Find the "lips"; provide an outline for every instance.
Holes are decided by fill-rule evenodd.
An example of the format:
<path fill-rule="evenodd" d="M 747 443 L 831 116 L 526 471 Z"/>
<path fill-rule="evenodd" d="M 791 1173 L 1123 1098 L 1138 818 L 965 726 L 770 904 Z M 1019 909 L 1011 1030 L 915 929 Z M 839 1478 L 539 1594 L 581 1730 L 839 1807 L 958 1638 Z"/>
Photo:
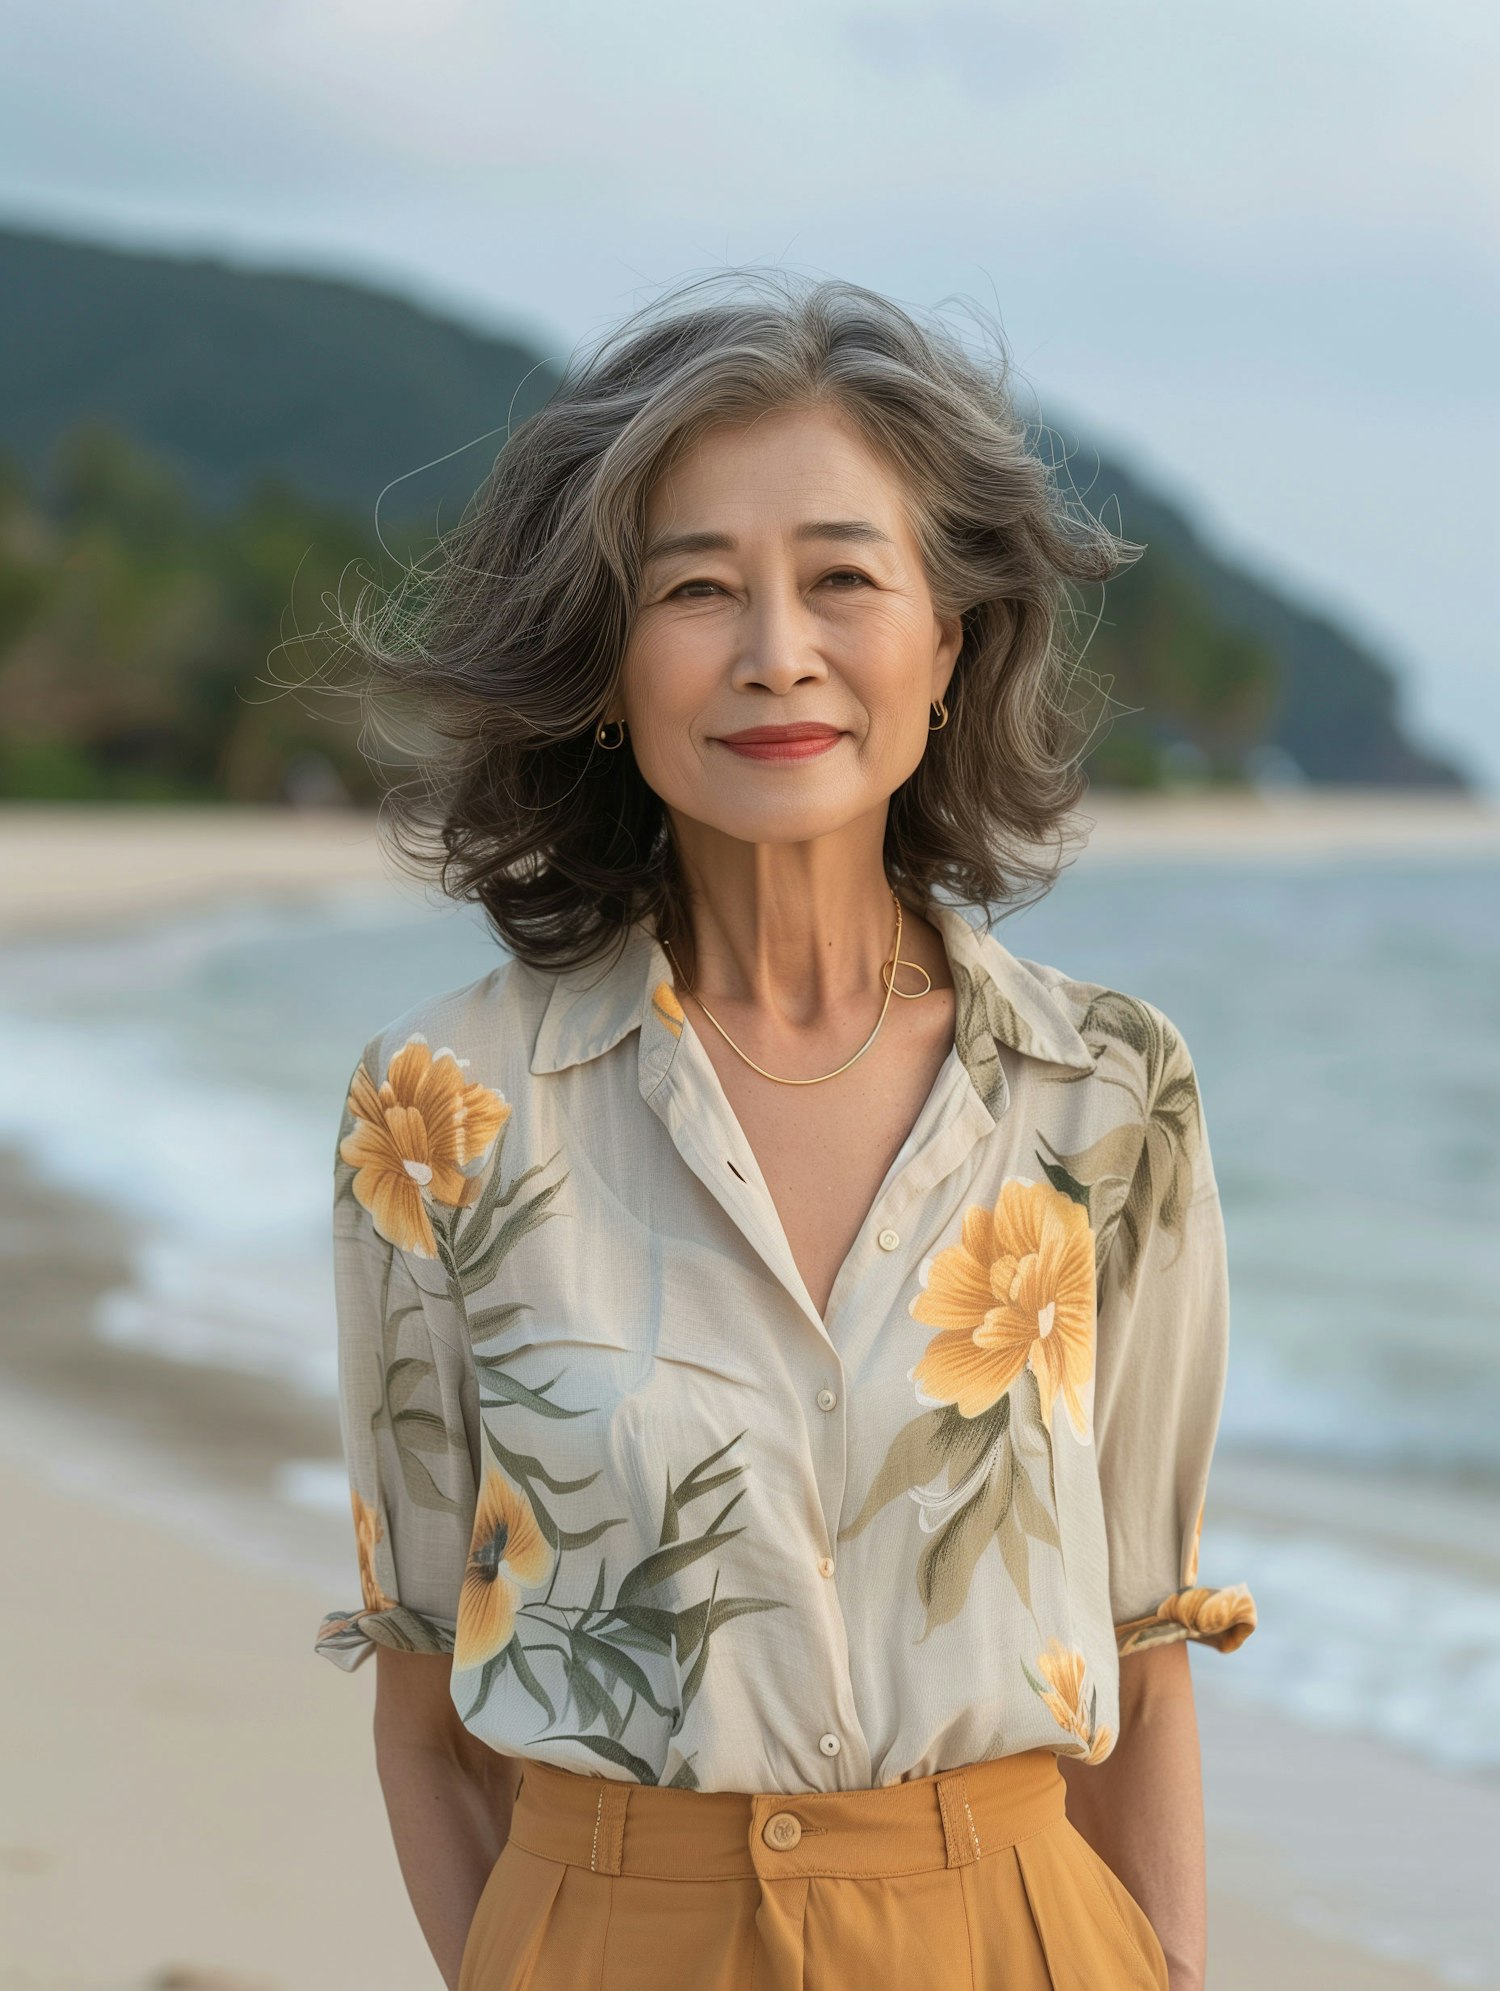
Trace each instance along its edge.
<path fill-rule="evenodd" d="M 753 727 L 720 737 L 724 744 L 740 746 L 767 745 L 787 745 L 834 740 L 841 736 L 839 729 L 821 723 L 805 722 L 798 724 Z"/>

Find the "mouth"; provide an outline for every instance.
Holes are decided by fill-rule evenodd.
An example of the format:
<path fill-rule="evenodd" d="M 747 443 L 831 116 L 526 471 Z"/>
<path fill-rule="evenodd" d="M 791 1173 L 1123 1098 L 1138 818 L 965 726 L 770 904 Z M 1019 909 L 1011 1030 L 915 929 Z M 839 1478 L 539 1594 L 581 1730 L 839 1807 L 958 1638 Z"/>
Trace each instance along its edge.
<path fill-rule="evenodd" d="M 775 726 L 757 726 L 720 737 L 719 743 L 743 757 L 766 761 L 802 761 L 830 750 L 844 736 L 840 729 L 825 724 L 804 722 Z"/>

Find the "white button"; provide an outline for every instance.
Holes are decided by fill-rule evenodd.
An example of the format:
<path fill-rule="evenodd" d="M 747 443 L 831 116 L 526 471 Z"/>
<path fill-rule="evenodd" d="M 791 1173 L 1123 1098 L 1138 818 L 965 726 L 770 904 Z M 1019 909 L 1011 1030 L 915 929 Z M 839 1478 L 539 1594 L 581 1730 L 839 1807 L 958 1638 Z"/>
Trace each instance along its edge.
<path fill-rule="evenodd" d="M 825 1755 L 832 1756 L 840 1752 L 841 1745 L 839 1737 L 831 1732 L 820 1737 L 819 1745 L 821 1750 Z"/>
<path fill-rule="evenodd" d="M 891 1229 L 884 1229 L 879 1232 L 877 1241 L 881 1249 L 888 1252 L 896 1249 L 900 1243 L 899 1233 Z"/>
<path fill-rule="evenodd" d="M 826 1577 L 830 1577 L 834 1574 L 835 1566 L 834 1558 L 827 1556 L 820 1558 L 818 1565 L 821 1574 Z"/>
<path fill-rule="evenodd" d="M 835 1392 L 827 1387 L 819 1390 L 816 1397 L 817 1406 L 825 1411 L 830 1411 L 836 1406 L 838 1398 Z"/>

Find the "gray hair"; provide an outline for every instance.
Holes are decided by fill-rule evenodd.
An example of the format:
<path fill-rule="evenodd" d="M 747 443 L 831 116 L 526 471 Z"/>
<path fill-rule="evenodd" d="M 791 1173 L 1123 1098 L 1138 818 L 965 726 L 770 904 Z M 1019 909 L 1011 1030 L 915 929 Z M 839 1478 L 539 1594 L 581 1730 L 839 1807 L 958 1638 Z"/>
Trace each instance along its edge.
<path fill-rule="evenodd" d="M 908 903 L 925 906 L 937 892 L 995 915 L 1045 893 L 1062 867 L 1065 822 L 1084 789 L 1085 718 L 1070 696 L 1082 673 L 1075 584 L 1104 582 L 1144 549 L 1118 538 L 1064 493 L 1016 407 L 1003 338 L 995 359 L 975 358 L 946 324 L 921 325 L 904 307 L 851 282 L 733 269 L 690 281 L 623 321 L 571 363 L 552 398 L 511 433 L 463 517 L 390 591 L 368 582 L 338 625 L 378 735 L 406 745 L 416 778 L 390 788 L 388 817 L 399 856 L 454 898 L 479 902 L 504 945 L 535 964 L 558 969 L 594 959 L 642 917 L 670 940 L 684 934 L 687 912 L 666 813 L 626 750 L 600 751 L 593 732 L 614 691 L 640 592 L 646 501 L 658 478 L 707 430 L 777 408 L 835 408 L 899 476 L 938 615 L 960 617 L 964 639 L 947 695 L 951 716 L 890 802 L 885 843 L 886 872 Z"/>

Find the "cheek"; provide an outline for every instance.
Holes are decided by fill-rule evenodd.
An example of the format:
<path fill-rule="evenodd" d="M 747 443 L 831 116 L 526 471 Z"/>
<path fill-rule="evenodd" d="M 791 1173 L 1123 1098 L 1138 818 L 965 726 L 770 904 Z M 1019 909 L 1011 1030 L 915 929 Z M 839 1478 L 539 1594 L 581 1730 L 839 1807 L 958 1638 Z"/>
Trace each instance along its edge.
<path fill-rule="evenodd" d="M 699 637 L 681 624 L 660 624 L 637 635 L 628 646 L 622 664 L 620 686 L 625 716 L 634 733 L 681 731 L 685 722 L 705 707 L 720 673 L 716 647 L 706 631 Z"/>
<path fill-rule="evenodd" d="M 861 764 L 870 783 L 891 794 L 906 781 L 921 761 L 927 745 L 927 707 L 915 707 L 909 689 L 898 698 L 868 706 L 868 729 L 861 747 Z"/>
<path fill-rule="evenodd" d="M 720 675 L 711 641 L 695 640 L 691 632 L 680 627 L 653 632 L 630 644 L 622 666 L 620 696 L 634 755 L 646 782 L 667 799 L 673 799 L 670 791 L 697 772 L 701 759 L 695 728 L 708 708 Z"/>
<path fill-rule="evenodd" d="M 892 790 L 908 777 L 925 753 L 928 735 L 931 652 L 920 645 L 906 617 L 870 617 L 861 643 L 851 651 L 845 674 L 866 715 L 867 731 L 861 752 L 869 773 L 886 777 Z"/>

